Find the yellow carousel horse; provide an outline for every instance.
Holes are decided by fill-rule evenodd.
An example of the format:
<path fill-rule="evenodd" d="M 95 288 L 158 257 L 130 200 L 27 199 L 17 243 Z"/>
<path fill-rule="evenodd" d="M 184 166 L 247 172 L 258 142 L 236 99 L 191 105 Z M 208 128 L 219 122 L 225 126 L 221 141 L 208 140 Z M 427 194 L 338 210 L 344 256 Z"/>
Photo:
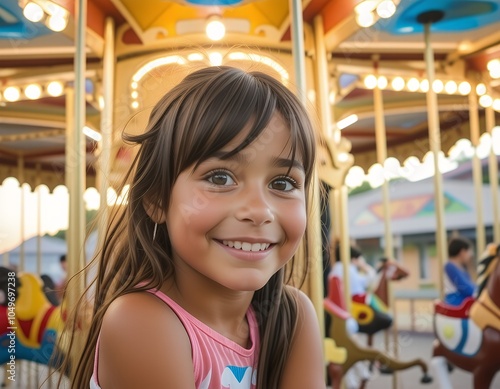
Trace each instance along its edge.
<path fill-rule="evenodd" d="M 56 343 L 57 336 L 61 333 L 63 323 L 61 317 L 61 308 L 50 303 L 44 292 L 44 284 L 38 275 L 30 273 L 17 273 L 10 269 L 0 266 L 0 291 L 2 291 L 0 301 L 0 365 L 6 365 L 10 368 L 11 360 L 26 360 L 57 367 L 61 360 L 61 353 L 57 350 Z M 15 310 L 10 309 L 9 303 L 13 292 L 15 296 Z"/>

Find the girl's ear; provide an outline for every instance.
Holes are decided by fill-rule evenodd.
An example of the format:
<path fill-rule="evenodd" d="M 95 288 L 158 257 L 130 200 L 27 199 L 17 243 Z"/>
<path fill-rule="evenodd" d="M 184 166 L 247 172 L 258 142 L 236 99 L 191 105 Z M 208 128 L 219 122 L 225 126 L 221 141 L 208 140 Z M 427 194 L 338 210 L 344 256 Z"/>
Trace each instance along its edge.
<path fill-rule="evenodd" d="M 158 204 L 154 204 L 148 201 L 144 200 L 143 203 L 144 208 L 146 212 L 153 222 L 160 224 L 165 223 L 166 221 L 166 212 L 162 209 L 160 208 Z"/>

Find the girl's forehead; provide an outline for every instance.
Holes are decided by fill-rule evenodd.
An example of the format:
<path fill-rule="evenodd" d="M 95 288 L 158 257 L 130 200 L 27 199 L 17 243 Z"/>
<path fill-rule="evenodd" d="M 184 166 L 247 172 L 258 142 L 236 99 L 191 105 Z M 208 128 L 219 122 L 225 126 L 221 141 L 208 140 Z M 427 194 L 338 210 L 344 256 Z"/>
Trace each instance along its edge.
<path fill-rule="evenodd" d="M 289 156 L 292 152 L 294 145 L 289 125 L 281 117 L 273 117 L 272 119 L 259 135 L 236 153 L 243 157 L 246 155 L 264 155 L 271 154 L 274 156 Z M 230 152 L 238 148 L 243 144 L 248 143 L 248 136 L 251 128 L 247 128 L 239 134 L 221 149 L 221 151 Z M 296 157 L 300 157 L 298 154 Z"/>

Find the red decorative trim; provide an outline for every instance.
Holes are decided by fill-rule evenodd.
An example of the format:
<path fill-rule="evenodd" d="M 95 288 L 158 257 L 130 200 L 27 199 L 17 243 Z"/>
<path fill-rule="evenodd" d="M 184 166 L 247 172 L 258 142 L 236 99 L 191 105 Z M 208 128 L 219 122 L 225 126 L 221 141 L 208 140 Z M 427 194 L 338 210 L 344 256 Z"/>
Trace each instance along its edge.
<path fill-rule="evenodd" d="M 476 300 L 473 298 L 466 298 L 460 306 L 453 306 L 445 303 L 441 301 L 435 302 L 435 313 L 440 314 L 451 317 L 460 318 L 468 318 L 470 309 L 472 305 Z"/>
<path fill-rule="evenodd" d="M 46 328 L 48 322 L 52 314 L 56 307 L 54 306 L 50 306 L 50 307 L 45 313 L 40 324 L 38 333 L 38 337 L 37 339 L 38 343 L 41 343 L 42 338 Z"/>

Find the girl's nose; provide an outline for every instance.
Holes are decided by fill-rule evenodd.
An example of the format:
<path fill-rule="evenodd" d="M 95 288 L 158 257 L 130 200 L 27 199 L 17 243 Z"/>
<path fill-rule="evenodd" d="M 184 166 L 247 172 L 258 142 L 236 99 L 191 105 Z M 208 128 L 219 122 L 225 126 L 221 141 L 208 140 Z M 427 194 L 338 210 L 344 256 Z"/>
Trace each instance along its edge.
<path fill-rule="evenodd" d="M 250 188 L 241 193 L 242 197 L 237 208 L 235 216 L 238 220 L 250 222 L 256 225 L 263 225 L 273 222 L 275 217 L 273 210 L 269 201 L 266 197 L 266 193 L 261 189 L 250 189 Z"/>

